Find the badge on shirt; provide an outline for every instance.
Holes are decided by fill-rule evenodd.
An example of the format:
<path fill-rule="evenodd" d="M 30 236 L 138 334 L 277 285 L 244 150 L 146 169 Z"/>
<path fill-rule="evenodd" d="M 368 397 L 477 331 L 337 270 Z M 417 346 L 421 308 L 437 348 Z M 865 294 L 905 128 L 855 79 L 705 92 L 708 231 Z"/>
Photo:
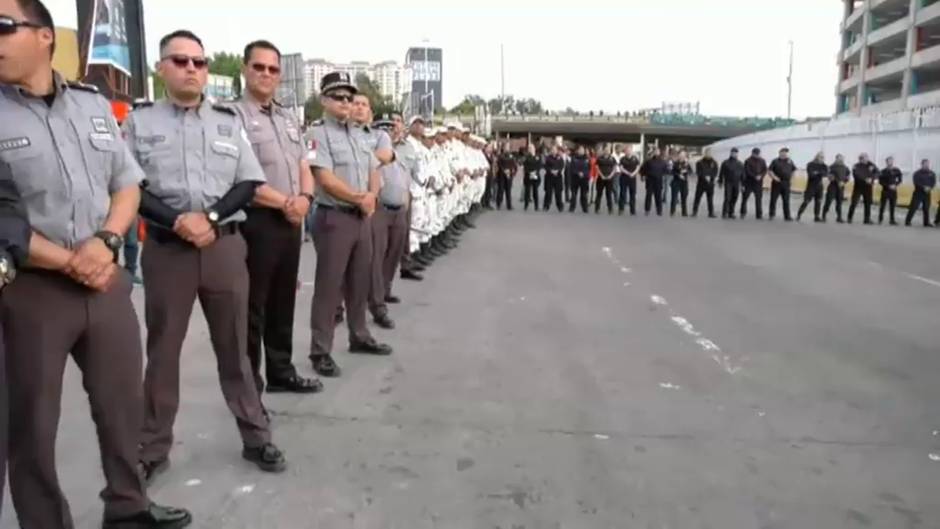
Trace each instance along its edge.
<path fill-rule="evenodd" d="M 103 117 L 92 117 L 91 120 L 93 131 L 96 133 L 110 133 L 111 129 L 109 128 L 107 119 Z"/>
<path fill-rule="evenodd" d="M 316 160 L 317 156 L 317 147 L 316 140 L 310 140 L 308 143 L 308 149 L 307 158 L 308 162 L 312 162 Z"/>
<path fill-rule="evenodd" d="M 0 140 L 0 152 L 14 150 L 29 147 L 31 143 L 28 137 L 22 137 L 18 138 L 15 138 Z"/>
<path fill-rule="evenodd" d="M 232 137 L 233 130 L 230 125 L 219 124 L 217 128 L 219 135 L 225 137 Z"/>

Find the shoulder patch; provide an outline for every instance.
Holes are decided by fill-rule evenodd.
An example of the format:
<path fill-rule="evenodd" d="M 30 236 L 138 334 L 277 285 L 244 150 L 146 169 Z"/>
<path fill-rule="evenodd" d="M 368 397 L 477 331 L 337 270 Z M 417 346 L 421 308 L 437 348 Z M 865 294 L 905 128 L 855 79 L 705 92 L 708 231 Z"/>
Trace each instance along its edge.
<path fill-rule="evenodd" d="M 237 116 L 236 111 L 232 108 L 226 105 L 222 104 L 213 104 L 211 108 L 219 112 L 231 115 L 232 116 Z"/>
<path fill-rule="evenodd" d="M 96 94 L 98 94 L 99 90 L 96 86 L 88 84 L 78 82 L 74 81 L 70 81 L 65 84 L 71 89 L 75 89 L 85 91 Z"/>

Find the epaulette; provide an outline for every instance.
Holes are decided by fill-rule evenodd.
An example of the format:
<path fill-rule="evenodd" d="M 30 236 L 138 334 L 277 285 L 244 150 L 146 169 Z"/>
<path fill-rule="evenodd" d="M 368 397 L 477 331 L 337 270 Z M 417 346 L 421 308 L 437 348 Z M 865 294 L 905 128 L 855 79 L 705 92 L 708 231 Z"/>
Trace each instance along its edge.
<path fill-rule="evenodd" d="M 69 81 L 65 84 L 71 89 L 75 89 L 90 92 L 95 94 L 99 94 L 100 92 L 96 86 L 75 81 Z"/>
<path fill-rule="evenodd" d="M 214 110 L 231 115 L 237 117 L 236 111 L 232 108 L 223 104 L 213 104 L 211 108 Z"/>
<path fill-rule="evenodd" d="M 276 106 L 280 107 L 284 107 L 284 106 L 281 102 L 276 99 L 272 99 L 272 103 Z"/>
<path fill-rule="evenodd" d="M 324 125 L 324 121 L 323 119 L 320 119 L 316 120 L 311 123 L 311 126 L 320 126 Z"/>
<path fill-rule="evenodd" d="M 132 106 L 133 106 L 133 110 L 137 110 L 139 109 L 153 107 L 154 103 L 155 102 L 143 100 L 145 101 L 135 101 Z"/>

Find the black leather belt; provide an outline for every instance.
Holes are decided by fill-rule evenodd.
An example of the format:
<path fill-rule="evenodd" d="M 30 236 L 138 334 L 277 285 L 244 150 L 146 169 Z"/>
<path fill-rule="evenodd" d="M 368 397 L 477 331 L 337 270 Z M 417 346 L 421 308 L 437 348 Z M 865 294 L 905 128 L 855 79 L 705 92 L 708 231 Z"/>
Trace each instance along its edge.
<path fill-rule="evenodd" d="M 337 205 L 321 204 L 317 204 L 318 209 L 332 210 L 355 216 L 361 216 L 361 210 L 357 207 L 335 204 Z"/>
<path fill-rule="evenodd" d="M 384 204 L 383 202 L 382 207 L 387 210 L 392 211 L 398 211 L 400 210 L 404 207 L 400 205 L 394 205 Z"/>
<path fill-rule="evenodd" d="M 190 245 L 190 243 L 181 238 L 174 232 L 163 227 L 148 223 L 147 228 L 147 236 L 157 242 L 162 244 L 175 243 Z M 233 235 L 239 232 L 239 223 L 233 222 L 218 226 L 217 235 L 221 237 Z"/>

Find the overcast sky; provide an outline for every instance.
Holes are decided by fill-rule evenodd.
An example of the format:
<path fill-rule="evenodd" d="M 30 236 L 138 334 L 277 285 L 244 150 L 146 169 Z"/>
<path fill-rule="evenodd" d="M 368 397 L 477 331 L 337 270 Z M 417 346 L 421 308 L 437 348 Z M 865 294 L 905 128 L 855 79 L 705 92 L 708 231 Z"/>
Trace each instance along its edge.
<path fill-rule="evenodd" d="M 445 106 L 454 106 L 468 93 L 490 98 L 500 93 L 500 42 L 505 48 L 505 93 L 539 99 L 546 108 L 613 111 L 657 107 L 663 102 L 700 102 L 705 115 L 778 116 L 786 115 L 788 40 L 795 41 L 793 117 L 830 116 L 835 108 L 836 58 L 843 4 L 835 0 L 595 0 L 525 2 L 509 0 L 480 0 L 451 7 L 452 2 L 417 0 L 330 2 L 294 0 L 144 0 L 149 61 L 157 59 L 157 43 L 161 35 L 184 26 L 204 39 L 208 51 L 240 51 L 247 41 L 262 37 L 273 41 L 284 53 L 301 52 L 305 58 L 324 58 L 335 62 L 395 60 L 402 63 L 408 46 L 421 46 L 424 38 L 443 50 L 443 89 Z"/>

